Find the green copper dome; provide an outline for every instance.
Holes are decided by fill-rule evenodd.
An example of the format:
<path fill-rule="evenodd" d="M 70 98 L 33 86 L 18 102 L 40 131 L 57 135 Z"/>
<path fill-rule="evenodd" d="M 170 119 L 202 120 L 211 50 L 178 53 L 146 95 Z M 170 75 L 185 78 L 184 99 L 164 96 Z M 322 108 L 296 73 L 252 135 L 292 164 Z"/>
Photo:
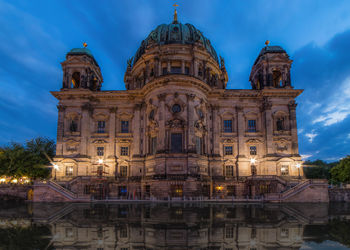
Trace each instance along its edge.
<path fill-rule="evenodd" d="M 90 56 L 93 57 L 93 56 L 90 50 L 86 48 L 75 48 L 71 49 L 68 53 L 70 55 L 81 55 L 85 54 Z"/>
<path fill-rule="evenodd" d="M 212 46 L 209 40 L 202 33 L 202 32 L 197 29 L 191 24 L 183 24 L 176 21 L 170 24 L 162 24 L 152 31 L 146 39 L 142 41 L 141 45 L 135 54 L 133 63 L 135 64 L 144 53 L 147 47 L 150 43 L 154 42 L 159 45 L 172 44 L 193 44 L 197 42 L 201 43 L 206 49 L 210 55 L 214 58 L 217 63 L 218 61 L 218 57 L 216 52 Z"/>

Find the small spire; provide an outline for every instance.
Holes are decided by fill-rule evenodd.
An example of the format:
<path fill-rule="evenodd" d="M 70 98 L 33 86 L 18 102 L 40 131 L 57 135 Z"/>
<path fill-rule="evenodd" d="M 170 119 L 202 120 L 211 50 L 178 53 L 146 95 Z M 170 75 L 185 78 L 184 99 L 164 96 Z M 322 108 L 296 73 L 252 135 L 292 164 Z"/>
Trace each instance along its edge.
<path fill-rule="evenodd" d="M 173 6 L 175 7 L 174 14 L 174 18 L 173 23 L 178 23 L 177 9 L 176 9 L 179 5 L 175 3 Z"/>
<path fill-rule="evenodd" d="M 84 49 L 85 48 L 88 46 L 86 42 L 84 42 L 83 45 Z"/>
<path fill-rule="evenodd" d="M 270 42 L 269 40 L 266 40 L 265 45 L 268 46 Z"/>

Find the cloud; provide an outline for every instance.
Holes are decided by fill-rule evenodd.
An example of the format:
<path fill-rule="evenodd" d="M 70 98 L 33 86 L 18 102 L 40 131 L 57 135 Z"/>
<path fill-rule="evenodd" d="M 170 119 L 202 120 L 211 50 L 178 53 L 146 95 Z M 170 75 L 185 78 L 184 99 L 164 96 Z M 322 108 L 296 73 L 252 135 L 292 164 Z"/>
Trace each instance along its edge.
<path fill-rule="evenodd" d="M 315 119 L 312 123 L 321 123 L 325 126 L 329 126 L 343 121 L 345 119 L 350 115 L 350 76 L 344 80 L 342 84 L 338 87 L 341 91 L 337 92 L 328 98 L 330 100 L 324 105 L 323 109 L 322 114 Z"/>
<path fill-rule="evenodd" d="M 312 143 L 314 139 L 318 134 L 314 132 L 314 131 L 313 129 L 310 133 L 306 133 L 305 135 L 308 139 L 309 142 Z"/>
<path fill-rule="evenodd" d="M 314 155 L 308 154 L 301 154 L 301 156 L 302 160 L 306 160 Z"/>

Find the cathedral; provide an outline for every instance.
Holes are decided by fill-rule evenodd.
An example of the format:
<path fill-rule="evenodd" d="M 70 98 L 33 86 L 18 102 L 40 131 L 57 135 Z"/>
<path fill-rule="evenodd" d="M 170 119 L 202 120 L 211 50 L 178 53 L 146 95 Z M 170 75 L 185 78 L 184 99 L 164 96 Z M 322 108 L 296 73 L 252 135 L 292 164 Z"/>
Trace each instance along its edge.
<path fill-rule="evenodd" d="M 251 89 L 227 89 L 228 77 L 224 59 L 218 55 L 208 38 L 191 24 L 179 23 L 176 10 L 171 24 L 162 24 L 155 28 L 141 44 L 133 57 L 128 60 L 124 80 L 126 90 L 103 90 L 103 79 L 98 62 L 87 47 L 73 49 L 67 53 L 66 60 L 62 62 L 63 76 L 62 89 L 51 93 L 58 101 L 57 147 L 51 183 L 52 188 L 61 189 L 78 199 L 136 199 L 140 200 L 227 199 L 256 199 L 283 192 L 305 180 L 301 165 L 302 161 L 298 151 L 298 142 L 295 98 L 303 92 L 293 88 L 290 72 L 292 61 L 281 46 L 270 46 L 268 42 L 261 50 L 252 66 L 250 77 Z"/>

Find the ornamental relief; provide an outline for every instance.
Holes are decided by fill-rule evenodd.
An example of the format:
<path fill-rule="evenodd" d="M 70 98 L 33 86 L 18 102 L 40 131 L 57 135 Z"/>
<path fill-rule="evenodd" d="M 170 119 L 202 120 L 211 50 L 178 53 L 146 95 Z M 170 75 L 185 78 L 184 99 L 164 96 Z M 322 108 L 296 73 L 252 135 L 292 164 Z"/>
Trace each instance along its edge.
<path fill-rule="evenodd" d="M 207 131 L 207 129 L 203 121 L 201 120 L 197 120 L 194 125 L 195 129 L 200 132 L 202 132 L 202 133 Z"/>
<path fill-rule="evenodd" d="M 228 144 L 237 143 L 237 139 L 235 138 L 225 138 L 221 139 L 221 142 L 224 144 Z"/>
<path fill-rule="evenodd" d="M 77 152 L 79 147 L 80 143 L 79 141 L 72 140 L 68 140 L 66 143 L 66 151 L 72 153 Z"/>
<path fill-rule="evenodd" d="M 251 144 L 263 143 L 265 141 L 258 139 L 248 139 L 246 142 L 246 143 Z"/>
<path fill-rule="evenodd" d="M 184 128 L 185 126 L 185 122 L 183 120 L 176 118 L 173 119 L 166 122 L 166 126 L 170 128 Z"/>
<path fill-rule="evenodd" d="M 276 151 L 281 153 L 285 151 L 288 151 L 289 147 L 289 143 L 275 143 Z"/>

